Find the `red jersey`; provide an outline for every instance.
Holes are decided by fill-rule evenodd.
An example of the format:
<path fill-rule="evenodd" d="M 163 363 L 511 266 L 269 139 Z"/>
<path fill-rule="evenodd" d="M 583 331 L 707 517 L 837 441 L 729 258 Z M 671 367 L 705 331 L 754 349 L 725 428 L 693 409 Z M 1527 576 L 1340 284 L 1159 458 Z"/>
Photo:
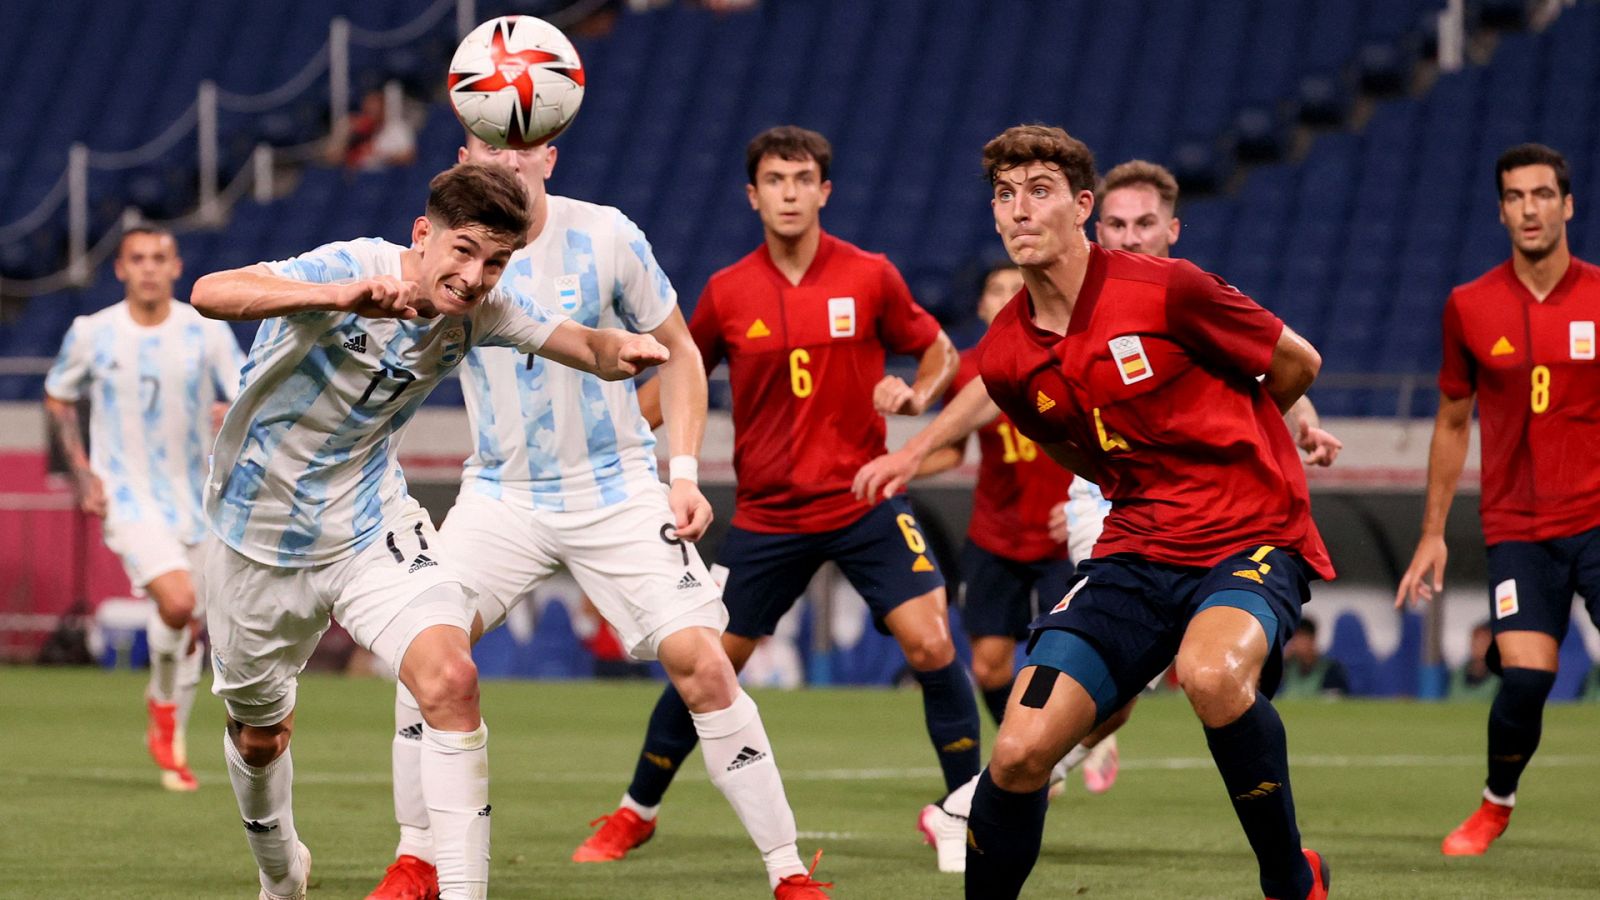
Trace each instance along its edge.
<path fill-rule="evenodd" d="M 1515 276 L 1510 260 L 1451 292 L 1443 316 L 1443 351 L 1439 385 L 1444 395 L 1457 400 L 1477 394 L 1481 435 L 1482 475 L 1481 515 L 1486 542 L 1535 541 L 1571 536 L 1600 526 L 1600 363 L 1597 359 L 1597 324 L 1600 320 L 1600 269 L 1573 257 L 1564 276 L 1543 302 L 1538 301 Z"/>
<path fill-rule="evenodd" d="M 850 491 L 857 469 L 885 451 L 886 420 L 873 408 L 873 388 L 883 378 L 886 352 L 919 355 L 933 344 L 941 330 L 935 319 L 915 303 L 900 273 L 883 255 L 870 253 L 824 233 L 815 257 L 798 286 L 791 284 L 775 265 L 765 244 L 710 278 L 688 324 L 709 372 L 724 357 L 729 363 L 735 437 L 736 508 L 731 524 L 753 531 L 813 533 L 841 528 L 864 516 L 872 507 L 855 499 Z"/>
<path fill-rule="evenodd" d="M 1309 492 L 1297 450 L 1276 405 L 1256 380 L 1268 367 L 1283 323 L 1230 285 L 1184 261 L 1091 247 L 1086 274 L 1065 337 L 1036 327 L 1028 291 L 1021 292 L 997 316 L 979 347 L 980 372 L 992 397 L 1022 430 L 1039 442 L 1069 444 L 1087 458 L 1092 470 L 1078 473 L 1099 485 L 1113 505 L 1095 550 L 1096 557 L 1125 551 L 1158 563 L 1207 568 L 1251 545 L 1268 544 L 1295 552 L 1323 579 L 1335 573 L 1310 513 Z"/>
<path fill-rule="evenodd" d="M 980 463 L 967 537 L 977 546 L 997 556 L 1021 562 L 1053 561 L 1068 558 L 1068 546 L 1051 538 L 1047 529 L 1051 510 L 1066 501 L 1072 474 L 1053 462 L 1003 414 L 978 431 Z M 977 348 L 962 352 L 960 367 L 944 399 L 947 404 L 978 375 Z"/>

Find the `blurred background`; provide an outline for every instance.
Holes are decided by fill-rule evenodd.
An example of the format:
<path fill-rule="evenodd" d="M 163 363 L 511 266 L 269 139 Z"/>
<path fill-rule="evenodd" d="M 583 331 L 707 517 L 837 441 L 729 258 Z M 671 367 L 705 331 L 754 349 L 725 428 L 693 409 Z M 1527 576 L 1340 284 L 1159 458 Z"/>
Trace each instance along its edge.
<path fill-rule="evenodd" d="M 688 315 L 707 277 L 762 239 L 744 195 L 743 145 L 762 128 L 791 122 L 824 132 L 836 149 L 825 229 L 891 259 L 962 348 L 982 334 L 974 312 L 982 270 L 1001 256 L 978 163 L 981 144 L 1012 123 L 1057 123 L 1090 145 L 1102 170 L 1136 157 L 1168 165 L 1182 183 L 1180 255 L 1229 279 L 1319 346 L 1327 363 L 1311 397 L 1346 448 L 1335 468 L 1311 471 L 1316 515 L 1344 577 L 1315 591 L 1318 649 L 1344 664 L 1353 694 L 1438 697 L 1471 650 L 1471 628 L 1488 615 L 1473 452 L 1451 520 L 1448 600 L 1427 614 L 1391 610 L 1392 593 L 1417 538 L 1439 353 L 1439 315 L 1449 290 L 1507 258 L 1507 237 L 1496 219 L 1493 159 L 1510 144 L 1539 140 L 1565 153 L 1572 167 L 1576 214 L 1568 229 L 1577 256 L 1600 252 L 1600 3 L 1569 0 L 936 0 L 279 0 L 0 0 L 0 334 L 0 657 L 19 662 L 56 654 L 125 666 L 141 654 L 125 578 L 53 466 L 41 404 L 43 376 L 73 318 L 122 299 L 108 261 L 125 226 L 160 221 L 176 231 L 185 266 L 180 300 L 195 277 L 362 235 L 404 240 L 432 175 L 453 162 L 462 134 L 443 98 L 444 72 L 459 35 L 495 14 L 537 14 L 573 37 L 588 72 L 584 108 L 562 138 L 552 192 L 619 207 L 644 228 Z M 891 641 L 866 628 L 864 607 L 825 571 L 754 678 L 773 684 L 893 682 L 902 662 Z M 568 678 L 631 673 L 570 582 L 556 581 L 477 651 L 485 675 Z M 458 388 L 441 387 L 408 435 L 403 458 L 415 492 L 439 519 L 453 498 L 468 445 Z M 970 465 L 912 489 L 924 523 L 952 581 L 975 469 Z M 720 523 L 704 545 L 710 560 L 732 510 L 731 431 L 719 372 L 703 468 Z M 1600 637 L 1581 615 L 1566 644 L 1555 698 L 1578 697 L 1600 649 Z M 330 667 L 348 664 L 334 634 L 323 656 Z M 891 421 L 891 448 L 921 422 Z M 235 326 L 247 347 L 255 326 Z"/>

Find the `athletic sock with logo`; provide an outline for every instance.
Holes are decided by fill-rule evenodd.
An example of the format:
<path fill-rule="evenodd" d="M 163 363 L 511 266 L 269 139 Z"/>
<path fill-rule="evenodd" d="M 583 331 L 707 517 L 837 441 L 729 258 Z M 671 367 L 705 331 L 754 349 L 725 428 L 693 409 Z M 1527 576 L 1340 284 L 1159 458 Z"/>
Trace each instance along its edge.
<path fill-rule="evenodd" d="M 1501 797 L 1509 797 L 1515 794 L 1522 773 L 1539 745 L 1542 731 L 1542 712 L 1556 677 L 1554 672 L 1526 668 L 1508 667 L 1503 669 L 1499 688 L 1492 704 L 1488 722 L 1488 771 L 1487 786 L 1490 792 Z"/>
<path fill-rule="evenodd" d="M 1205 728 L 1206 739 L 1242 827 L 1259 863 L 1261 888 L 1267 897 L 1298 900 L 1305 897 L 1313 885 L 1311 869 L 1303 856 L 1289 778 L 1286 732 L 1278 713 L 1264 695 L 1258 694 L 1253 705 L 1238 719 L 1219 728 Z"/>
<path fill-rule="evenodd" d="M 424 724 L 421 746 L 419 779 L 426 802 L 428 820 L 432 826 L 432 836 L 441 900 L 480 900 L 487 897 L 490 839 L 490 807 L 488 797 L 488 727 L 481 723 L 474 732 L 442 732 Z"/>
<path fill-rule="evenodd" d="M 188 638 L 187 628 L 172 628 L 163 621 L 156 610 L 152 609 L 146 627 L 146 634 L 150 657 L 150 672 L 149 697 L 159 703 L 174 703 L 178 698 L 180 675 L 179 670 Z"/>
<path fill-rule="evenodd" d="M 755 702 L 742 689 L 730 707 L 707 713 L 691 713 L 693 726 L 700 739 L 704 761 L 711 781 L 723 793 L 762 854 L 773 886 L 783 877 L 807 871 L 799 859 L 795 821 Z"/>
<path fill-rule="evenodd" d="M 1015 683 L 1014 679 L 1007 682 L 1002 686 L 994 688 L 986 688 L 982 691 L 985 703 L 997 728 L 1002 723 L 1008 701 Z"/>
<path fill-rule="evenodd" d="M 666 791 L 684 761 L 691 753 L 697 742 L 695 723 L 687 707 L 673 686 L 667 685 L 651 714 L 643 747 L 627 794 L 643 809 L 658 808 Z"/>
<path fill-rule="evenodd" d="M 429 825 L 427 805 L 421 789 L 421 759 L 424 724 L 420 709 L 413 695 L 403 684 L 397 682 L 395 704 L 395 734 L 392 741 L 392 787 L 395 817 L 401 834 L 395 852 L 396 856 L 410 855 L 431 863 L 434 859 L 432 834 Z"/>
<path fill-rule="evenodd" d="M 995 785 L 989 772 L 986 768 L 978 778 L 971 798 L 966 865 L 966 899 L 971 900 L 1010 900 L 1016 898 L 1037 860 L 1048 803 L 1046 788 L 1024 793 L 1006 791 Z"/>
<path fill-rule="evenodd" d="M 955 661 L 940 669 L 914 672 L 916 679 L 921 684 L 926 726 L 943 772 L 947 791 L 953 790 L 972 778 L 980 769 L 980 728 L 979 715 L 972 688 L 960 663 Z"/>
<path fill-rule="evenodd" d="M 243 821 L 246 837 L 259 869 L 261 886 L 273 894 L 289 895 L 307 874 L 292 871 L 297 862 L 297 837 L 292 809 L 293 762 L 290 750 L 286 748 L 279 757 L 263 767 L 252 766 L 244 761 L 231 735 L 224 732 L 224 753 L 229 775 Z"/>

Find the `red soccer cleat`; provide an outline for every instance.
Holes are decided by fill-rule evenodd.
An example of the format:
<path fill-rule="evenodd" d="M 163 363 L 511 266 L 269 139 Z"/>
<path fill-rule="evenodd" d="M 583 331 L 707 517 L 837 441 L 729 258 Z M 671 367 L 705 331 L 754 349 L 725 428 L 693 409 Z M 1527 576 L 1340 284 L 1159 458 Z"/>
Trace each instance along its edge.
<path fill-rule="evenodd" d="M 415 856 L 408 854 L 399 856 L 386 870 L 384 877 L 365 900 L 438 900 L 440 894 L 435 866 Z"/>
<path fill-rule="evenodd" d="M 175 746 L 176 726 L 176 703 L 163 703 L 147 698 L 148 721 L 146 739 L 147 747 L 152 758 L 159 767 L 165 770 L 175 772 L 184 768 L 181 749 Z"/>
<path fill-rule="evenodd" d="M 1457 856 L 1474 856 L 1483 854 L 1489 847 L 1508 827 L 1512 807 L 1500 805 L 1485 798 L 1478 809 L 1444 839 L 1441 849 L 1444 855 Z"/>
<path fill-rule="evenodd" d="M 612 814 L 599 817 L 589 823 L 591 827 L 598 825 L 602 826 L 577 848 L 571 858 L 575 862 L 603 862 L 620 860 L 630 851 L 646 843 L 653 835 L 656 828 L 656 820 L 645 821 L 632 810 L 622 807 Z"/>
<path fill-rule="evenodd" d="M 815 881 L 812 876 L 822 856 L 822 851 L 818 850 L 809 869 L 804 873 L 799 873 L 785 877 L 774 888 L 774 900 L 831 900 L 824 889 L 833 887 L 833 883 Z"/>
<path fill-rule="evenodd" d="M 1310 868 L 1314 880 L 1310 891 L 1306 896 L 1305 900 L 1326 900 L 1329 896 L 1329 887 L 1331 883 L 1331 871 L 1325 859 L 1318 851 L 1303 848 L 1302 852 Z"/>

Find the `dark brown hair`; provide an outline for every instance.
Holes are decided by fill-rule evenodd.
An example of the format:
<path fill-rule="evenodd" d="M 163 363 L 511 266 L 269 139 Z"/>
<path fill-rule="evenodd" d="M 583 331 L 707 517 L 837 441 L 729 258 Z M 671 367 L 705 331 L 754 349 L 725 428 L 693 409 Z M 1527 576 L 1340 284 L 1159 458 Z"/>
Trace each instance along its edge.
<path fill-rule="evenodd" d="M 796 126 L 778 126 L 762 132 L 750 141 L 746 151 L 748 180 L 753 186 L 756 182 L 756 174 L 760 161 L 768 155 L 794 162 L 813 160 L 818 164 L 822 181 L 828 181 L 832 155 L 831 143 L 820 133 Z"/>
<path fill-rule="evenodd" d="M 1132 186 L 1147 185 L 1156 191 L 1162 203 L 1175 211 L 1179 194 L 1179 185 L 1172 173 L 1163 166 L 1143 160 L 1136 159 L 1119 164 L 1107 173 L 1101 185 L 1099 193 L 1102 197 L 1111 191 Z"/>
<path fill-rule="evenodd" d="M 137 235 L 150 235 L 158 237 L 165 237 L 172 241 L 174 256 L 178 256 L 178 248 L 176 239 L 172 231 L 162 226 L 146 223 L 142 223 L 126 228 L 119 239 L 116 257 L 121 256 L 128 238 Z"/>
<path fill-rule="evenodd" d="M 1497 194 L 1504 192 L 1503 175 L 1510 170 L 1532 165 L 1549 165 L 1554 171 L 1560 195 L 1564 197 L 1570 195 L 1570 173 L 1567 161 L 1561 153 L 1547 146 L 1536 143 L 1525 143 L 1511 148 L 1501 154 L 1496 163 Z"/>
<path fill-rule="evenodd" d="M 1058 168 L 1066 178 L 1073 191 L 1093 191 L 1097 182 L 1093 154 L 1086 145 L 1060 128 L 1038 124 L 1012 126 L 984 145 L 982 156 L 985 175 L 992 186 L 999 172 L 1034 162 L 1040 162 Z"/>
<path fill-rule="evenodd" d="M 428 218 L 451 229 L 474 225 L 511 238 L 514 247 L 521 247 L 531 226 L 530 201 L 525 187 L 508 168 L 463 162 L 437 175 L 430 182 L 426 213 Z"/>

